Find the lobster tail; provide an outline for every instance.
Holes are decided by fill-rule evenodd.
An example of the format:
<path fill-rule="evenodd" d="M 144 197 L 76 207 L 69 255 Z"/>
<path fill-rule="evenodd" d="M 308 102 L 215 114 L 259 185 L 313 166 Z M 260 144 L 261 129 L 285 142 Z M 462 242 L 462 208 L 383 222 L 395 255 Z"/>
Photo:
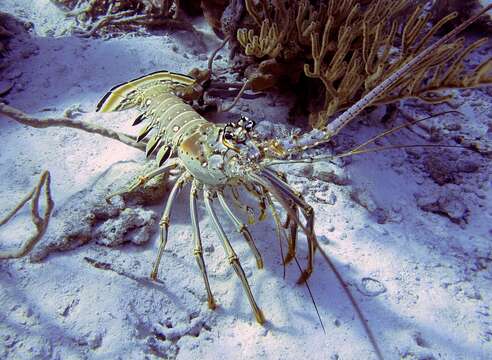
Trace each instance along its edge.
<path fill-rule="evenodd" d="M 156 94 L 168 91 L 179 91 L 179 88 L 190 88 L 196 83 L 195 79 L 186 75 L 174 73 L 167 71 L 158 71 L 129 81 L 115 86 L 105 95 L 97 105 L 96 110 L 99 112 L 108 112 L 124 110 L 139 106 L 146 105 L 143 103 Z"/>

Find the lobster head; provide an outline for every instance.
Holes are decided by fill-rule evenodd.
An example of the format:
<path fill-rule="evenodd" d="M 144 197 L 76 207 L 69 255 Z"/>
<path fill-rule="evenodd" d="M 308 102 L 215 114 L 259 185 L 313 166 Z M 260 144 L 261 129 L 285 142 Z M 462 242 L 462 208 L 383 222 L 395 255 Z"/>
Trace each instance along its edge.
<path fill-rule="evenodd" d="M 257 161 L 263 157 L 263 153 L 254 135 L 253 130 L 256 125 L 254 121 L 242 115 L 241 118 L 236 122 L 227 123 L 224 127 L 221 136 L 221 141 L 224 146 L 238 154 L 238 159 L 242 159 L 246 164 L 252 161 Z"/>

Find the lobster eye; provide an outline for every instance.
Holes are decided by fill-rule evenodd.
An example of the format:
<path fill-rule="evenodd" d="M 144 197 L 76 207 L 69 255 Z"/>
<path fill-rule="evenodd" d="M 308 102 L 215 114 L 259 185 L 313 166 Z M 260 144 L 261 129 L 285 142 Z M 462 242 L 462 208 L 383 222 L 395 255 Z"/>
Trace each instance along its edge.
<path fill-rule="evenodd" d="M 233 135 L 231 133 L 227 132 L 224 133 L 224 138 L 227 140 L 231 140 L 233 139 Z"/>
<path fill-rule="evenodd" d="M 253 130 L 253 129 L 256 124 L 253 120 L 249 120 L 248 118 L 246 125 L 244 127 L 245 130 L 249 132 L 249 131 Z"/>
<path fill-rule="evenodd" d="M 249 121 L 249 118 L 243 115 L 242 114 L 240 118 L 237 122 L 237 125 L 241 127 L 241 128 L 245 128 Z"/>

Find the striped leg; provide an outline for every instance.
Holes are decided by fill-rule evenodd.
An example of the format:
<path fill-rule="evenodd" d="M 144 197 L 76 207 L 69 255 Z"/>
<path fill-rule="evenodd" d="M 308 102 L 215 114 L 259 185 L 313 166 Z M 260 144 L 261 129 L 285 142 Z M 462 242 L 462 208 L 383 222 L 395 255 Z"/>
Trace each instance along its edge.
<path fill-rule="evenodd" d="M 306 234 L 308 245 L 308 254 L 307 265 L 297 283 L 302 283 L 306 281 L 313 271 L 314 253 L 317 241 L 314 231 L 314 212 L 311 206 L 304 201 L 301 195 L 297 193 L 287 184 L 277 177 L 275 173 L 268 169 L 264 169 L 261 174 L 269 181 L 270 185 L 265 183 L 264 179 L 254 175 L 255 180 L 267 188 L 282 205 L 291 217 L 291 220 L 294 219 L 297 225 L 301 227 Z M 306 220 L 306 225 L 302 224 L 296 214 L 292 209 L 293 205 L 300 208 Z"/>
<path fill-rule="evenodd" d="M 248 217 L 248 223 L 250 224 L 254 224 L 255 222 L 254 212 L 252 208 L 244 204 L 241 200 L 238 192 L 236 188 L 234 187 L 229 187 L 230 190 L 232 195 L 232 199 L 235 205 L 238 209 L 243 211 Z"/>
<path fill-rule="evenodd" d="M 282 226 L 280 217 L 274 205 L 270 195 L 268 191 L 264 189 L 264 195 L 271 212 L 273 218 L 276 226 L 276 230 L 277 238 L 279 242 L 281 257 L 282 257 L 282 261 L 284 265 L 284 273 L 283 277 L 285 278 L 285 265 L 287 262 L 284 257 L 283 252 L 282 241 L 286 238 L 284 230 Z"/>
<path fill-rule="evenodd" d="M 216 305 L 209 283 L 205 263 L 204 264 L 202 245 L 199 226 L 198 217 L 197 206 L 198 188 L 198 184 L 196 180 L 194 180 L 191 185 L 190 198 L 190 210 L 192 223 L 192 227 L 194 243 L 194 255 L 200 270 L 202 274 L 207 294 L 208 300 L 208 307 L 211 309 L 215 309 Z"/>
<path fill-rule="evenodd" d="M 158 272 L 158 268 L 167 242 L 168 231 L 171 211 L 173 203 L 177 194 L 190 177 L 189 173 L 185 172 L 178 179 L 175 183 L 171 191 L 164 210 L 163 215 L 159 224 L 161 228 L 160 240 L 160 244 L 157 256 L 152 269 L 151 276 L 150 274 L 151 279 L 156 280 Z"/>
<path fill-rule="evenodd" d="M 296 252 L 296 248 L 298 228 L 297 222 L 294 220 L 298 218 L 298 208 L 294 201 L 289 201 L 291 211 L 288 211 L 285 222 L 283 225 L 284 228 L 289 228 L 288 247 L 289 245 L 287 256 L 286 254 L 285 263 L 287 264 L 295 258 Z M 276 174 L 284 183 L 288 185 L 287 177 L 285 173 L 277 171 Z"/>
<path fill-rule="evenodd" d="M 292 212 L 295 214 L 295 218 L 291 218 L 290 212 L 287 212 L 286 220 L 282 227 L 289 228 L 288 246 L 289 244 L 288 252 L 285 259 L 286 264 L 290 262 L 291 260 L 295 258 L 296 252 L 296 248 L 298 228 L 297 224 L 295 220 L 298 216 L 298 208 L 292 200 L 290 203 Z M 278 176 L 288 185 L 286 174 L 278 171 Z"/>
<path fill-rule="evenodd" d="M 258 269 L 263 269 L 263 261 L 261 255 L 256 246 L 251 234 L 248 229 L 246 225 L 240 221 L 227 204 L 223 195 L 221 192 L 217 192 L 218 199 L 221 205 L 225 212 L 234 224 L 236 229 L 239 233 L 243 234 L 244 237 L 255 257 Z"/>
<path fill-rule="evenodd" d="M 139 176 L 137 180 L 132 184 L 125 189 L 115 192 L 111 194 L 106 197 L 106 201 L 108 201 L 112 198 L 116 196 L 125 194 L 133 191 L 143 185 L 150 180 L 155 177 L 177 166 L 179 161 L 176 157 L 175 159 L 172 159 L 162 166 L 142 176 Z"/>
<path fill-rule="evenodd" d="M 298 281 L 298 283 L 304 283 L 309 277 L 313 270 L 314 256 L 317 240 L 314 231 L 314 209 L 307 203 L 306 203 L 300 194 L 291 189 L 289 185 L 282 180 L 272 171 L 266 168 L 263 173 L 271 182 L 275 186 L 291 201 L 294 206 L 298 206 L 306 219 L 306 223 L 305 227 L 307 231 L 308 251 L 308 255 L 307 266 Z"/>
<path fill-rule="evenodd" d="M 256 188 L 253 184 L 250 184 L 246 182 L 243 182 L 243 185 L 246 190 L 256 198 L 258 199 L 258 204 L 260 211 L 258 218 L 259 221 L 262 221 L 266 219 L 266 199 L 262 191 L 257 189 Z"/>
<path fill-rule="evenodd" d="M 287 239 L 288 243 L 288 251 L 285 258 L 285 264 L 287 264 L 295 258 L 296 254 L 296 246 L 297 242 L 298 226 L 294 218 L 298 218 L 298 210 L 296 206 L 291 202 L 291 210 L 296 216 L 294 217 L 287 213 L 286 222 L 281 226 L 284 228 L 289 228 L 289 235 Z"/>
<path fill-rule="evenodd" d="M 224 231 L 218 219 L 212 206 L 212 193 L 207 189 L 205 189 L 204 194 L 205 204 L 207 211 L 211 218 L 215 229 L 221 240 L 230 264 L 234 269 L 237 275 L 240 279 L 244 290 L 247 296 L 258 323 L 263 324 L 265 321 L 264 315 L 256 303 L 254 298 L 246 276 L 237 256 Z"/>

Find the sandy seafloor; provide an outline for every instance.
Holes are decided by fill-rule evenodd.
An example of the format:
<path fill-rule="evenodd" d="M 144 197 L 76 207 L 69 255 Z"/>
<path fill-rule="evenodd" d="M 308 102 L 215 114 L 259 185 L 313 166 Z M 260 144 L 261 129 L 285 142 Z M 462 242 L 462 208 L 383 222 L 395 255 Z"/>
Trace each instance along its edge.
<path fill-rule="evenodd" d="M 257 271 L 252 254 L 228 221 L 223 221 L 237 250 L 257 300 L 268 320 L 264 327 L 255 322 L 239 282 L 226 257 L 200 202 L 200 221 L 211 286 L 219 306 L 215 312 L 207 309 L 204 287 L 193 254 L 188 207 L 188 190 L 181 194 L 174 208 L 168 245 L 163 257 L 158 284 L 147 280 L 158 245 L 157 231 L 146 244 L 126 244 L 108 247 L 91 239 L 70 251 L 48 251 L 42 260 L 35 262 L 28 258 L 0 261 L 0 359 L 10 359 L 377 359 L 374 348 L 339 283 L 320 256 L 316 257 L 315 270 L 309 282 L 327 333 L 323 332 L 305 286 L 295 285 L 299 271 L 293 264 L 287 265 L 285 280 L 272 218 L 250 227 L 265 261 L 265 268 Z M 342 163 L 283 167 L 294 187 L 303 193 L 316 212 L 315 230 L 325 251 L 331 256 L 360 306 L 385 359 L 492 359 L 492 223 L 490 159 L 473 151 L 413 149 L 389 151 L 359 156 Z M 205 67 L 207 56 L 220 42 L 200 19 L 194 22 L 203 35 L 206 47 L 202 47 L 187 32 L 135 33 L 110 38 L 84 39 L 69 35 L 73 22 L 47 0 L 27 1 L 1 0 L 0 10 L 34 24 L 31 32 L 14 38 L 6 60 L 10 65 L 0 73 L 2 87 L 15 84 L 4 101 L 36 116 L 61 116 L 69 106 L 84 111 L 76 118 L 127 131 L 138 131 L 129 125 L 137 112 L 97 114 L 93 111 L 98 100 L 115 84 L 161 69 L 185 73 L 193 67 Z M 124 168 L 134 169 L 146 160 L 141 152 L 112 140 L 68 128 L 31 129 L 0 116 L 0 216 L 6 214 L 36 182 L 43 169 L 51 170 L 55 213 L 46 235 L 34 250 L 34 254 L 84 221 L 77 214 L 87 211 L 84 196 L 96 196 L 90 190 L 99 183 L 130 180 Z M 444 144 L 456 135 L 490 143 L 492 127 L 492 93 L 490 88 L 455 91 L 451 106 L 465 114 L 465 118 L 451 114 L 429 122 L 443 134 Z M 243 100 L 232 112 L 247 114 L 268 130 L 272 124 L 286 124 L 286 115 L 292 99 L 273 94 L 254 100 Z M 18 246 L 33 230 L 27 206 L 11 223 L 0 229 L 1 249 Z M 378 121 L 383 109 L 342 131 L 343 142 L 353 145 L 387 128 Z M 428 132 L 418 127 L 404 130 L 381 141 L 382 145 L 425 142 Z M 422 117 L 426 110 L 434 112 L 450 109 L 444 105 L 433 107 L 410 101 L 399 104 L 408 112 Z M 111 265 L 112 271 L 95 268 L 85 261 L 86 256 Z M 162 205 L 137 210 L 159 218 Z M 306 254 L 305 237 L 299 239 L 299 257 L 303 263 Z M 218 68 L 227 68 L 227 49 L 216 64 Z M 491 46 L 481 49 L 481 56 L 490 52 Z"/>

